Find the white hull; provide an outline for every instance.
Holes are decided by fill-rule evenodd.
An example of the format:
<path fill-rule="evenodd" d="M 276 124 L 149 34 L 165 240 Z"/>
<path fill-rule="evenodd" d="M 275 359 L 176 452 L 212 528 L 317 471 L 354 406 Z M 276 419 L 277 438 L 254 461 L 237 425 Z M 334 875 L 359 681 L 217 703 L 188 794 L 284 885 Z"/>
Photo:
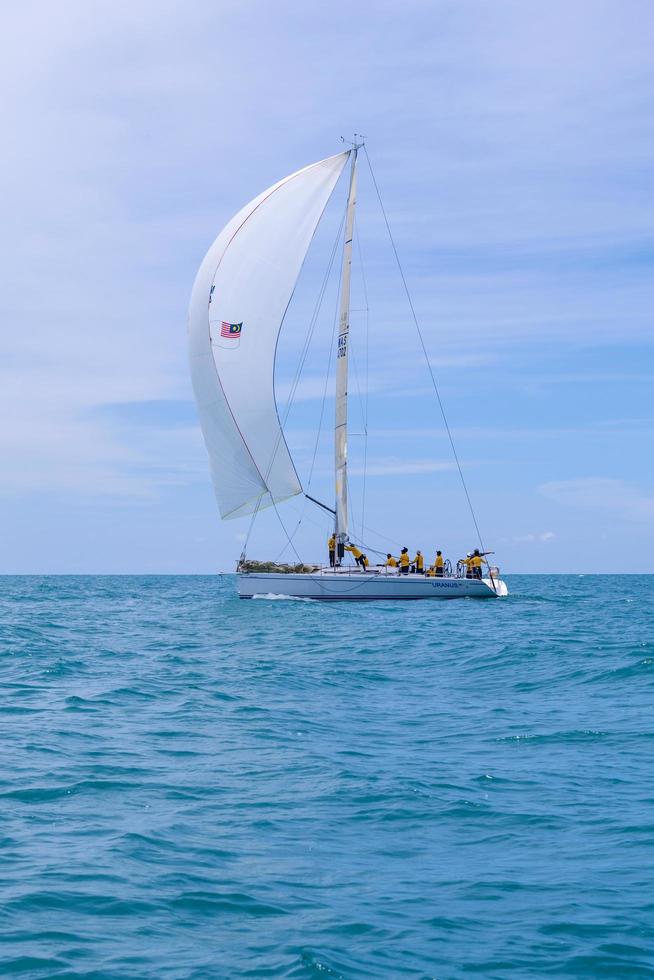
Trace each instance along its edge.
<path fill-rule="evenodd" d="M 377 573 L 319 571 L 313 574 L 294 574 L 249 572 L 236 574 L 239 597 L 244 599 L 259 596 L 279 595 L 288 597 L 324 600 L 400 600 L 474 598 L 494 598 L 508 595 L 508 589 L 502 580 L 455 578 L 437 578 L 414 574 L 404 575 Z"/>

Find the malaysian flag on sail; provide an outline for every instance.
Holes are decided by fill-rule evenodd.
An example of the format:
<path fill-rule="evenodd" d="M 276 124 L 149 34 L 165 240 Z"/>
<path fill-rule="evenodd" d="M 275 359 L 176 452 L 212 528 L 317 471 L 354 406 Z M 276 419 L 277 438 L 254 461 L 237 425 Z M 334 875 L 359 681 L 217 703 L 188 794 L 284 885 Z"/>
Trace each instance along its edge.
<path fill-rule="evenodd" d="M 221 331 L 220 333 L 221 337 L 236 339 L 240 338 L 240 336 L 242 329 L 242 323 L 229 323 L 222 320 L 221 327 Z"/>

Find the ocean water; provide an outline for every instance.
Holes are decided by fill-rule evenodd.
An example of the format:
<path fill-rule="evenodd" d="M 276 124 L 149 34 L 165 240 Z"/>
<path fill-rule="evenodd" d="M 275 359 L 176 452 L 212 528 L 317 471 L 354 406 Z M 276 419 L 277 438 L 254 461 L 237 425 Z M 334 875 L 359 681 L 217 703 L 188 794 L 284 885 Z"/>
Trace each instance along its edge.
<path fill-rule="evenodd" d="M 341 605 L 266 599 L 242 602 L 235 597 L 233 576 L 215 577 L 21 577 L 0 579 L 2 682 L 0 973 L 6 975 L 55 978 L 388 977 L 654 977 L 654 576 L 508 576 L 509 600 Z"/>

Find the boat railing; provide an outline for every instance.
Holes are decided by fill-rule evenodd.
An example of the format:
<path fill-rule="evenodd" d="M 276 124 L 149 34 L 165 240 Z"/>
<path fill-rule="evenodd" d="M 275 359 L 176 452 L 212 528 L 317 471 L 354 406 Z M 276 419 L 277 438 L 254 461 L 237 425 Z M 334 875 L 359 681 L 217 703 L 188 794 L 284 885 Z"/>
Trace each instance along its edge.
<path fill-rule="evenodd" d="M 456 572 L 454 577 L 470 579 L 489 578 L 496 581 L 500 580 L 500 568 L 497 566 L 492 566 L 487 563 L 480 570 L 481 574 L 477 574 L 474 569 L 466 567 L 462 561 L 458 561 L 456 567 Z"/>
<path fill-rule="evenodd" d="M 428 575 L 428 570 L 421 572 L 412 571 L 402 572 L 399 567 L 387 566 L 383 564 L 375 565 L 369 565 L 364 571 L 358 564 L 345 564 L 340 566 L 320 565 L 320 573 L 333 573 L 341 575 L 360 575 L 365 574 L 371 576 L 373 575 L 405 578 L 422 576 L 423 577 L 434 577 Z M 455 576 L 452 572 L 451 564 L 448 563 L 443 570 L 443 575 L 435 577 L 453 578 L 466 576 Z"/>
<path fill-rule="evenodd" d="M 452 579 L 468 579 L 489 578 L 498 581 L 500 577 L 500 569 L 496 566 L 488 566 L 482 570 L 482 575 L 480 576 L 467 569 L 463 563 L 457 562 L 455 569 L 448 560 L 444 563 L 442 576 L 434 575 L 433 567 L 421 572 L 410 571 L 406 573 L 401 572 L 400 568 L 381 564 L 368 566 L 365 570 L 355 563 L 332 566 L 328 564 L 311 563 L 304 574 L 335 574 L 349 576 L 372 576 L 409 577 L 421 575 L 425 577 L 434 577 Z M 240 572 L 247 572 L 256 573 L 265 569 L 247 568 L 239 565 L 236 570 Z M 284 574 L 294 574 L 291 570 Z M 299 570 L 296 574 L 303 574 Z"/>

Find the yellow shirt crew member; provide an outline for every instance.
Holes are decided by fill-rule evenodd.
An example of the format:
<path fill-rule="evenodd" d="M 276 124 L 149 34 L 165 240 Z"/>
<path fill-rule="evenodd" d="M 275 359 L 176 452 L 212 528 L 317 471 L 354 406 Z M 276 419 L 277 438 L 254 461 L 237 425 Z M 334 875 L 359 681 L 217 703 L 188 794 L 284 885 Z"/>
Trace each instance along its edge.
<path fill-rule="evenodd" d="M 368 563 L 367 557 L 363 553 L 357 546 L 353 545 L 345 545 L 345 550 L 351 552 L 354 558 L 357 565 L 361 567 L 364 571 Z"/>
<path fill-rule="evenodd" d="M 335 555 L 336 541 L 335 534 L 333 534 L 329 537 L 328 542 L 329 563 L 332 568 L 335 564 Z"/>
<path fill-rule="evenodd" d="M 485 559 L 476 548 L 471 560 L 472 573 L 473 577 L 481 579 L 482 577 L 482 566 L 485 562 Z"/>
<path fill-rule="evenodd" d="M 388 554 L 387 555 L 387 559 L 385 563 L 386 566 L 391 567 L 397 567 L 397 561 L 390 553 Z"/>
<path fill-rule="evenodd" d="M 473 563 L 472 565 L 473 560 L 471 555 L 469 555 L 459 561 L 465 566 L 466 572 L 466 577 L 473 577 Z"/>
<path fill-rule="evenodd" d="M 424 571 L 424 557 L 420 551 L 418 550 L 415 557 L 412 561 L 416 568 L 416 572 L 420 573 Z"/>

